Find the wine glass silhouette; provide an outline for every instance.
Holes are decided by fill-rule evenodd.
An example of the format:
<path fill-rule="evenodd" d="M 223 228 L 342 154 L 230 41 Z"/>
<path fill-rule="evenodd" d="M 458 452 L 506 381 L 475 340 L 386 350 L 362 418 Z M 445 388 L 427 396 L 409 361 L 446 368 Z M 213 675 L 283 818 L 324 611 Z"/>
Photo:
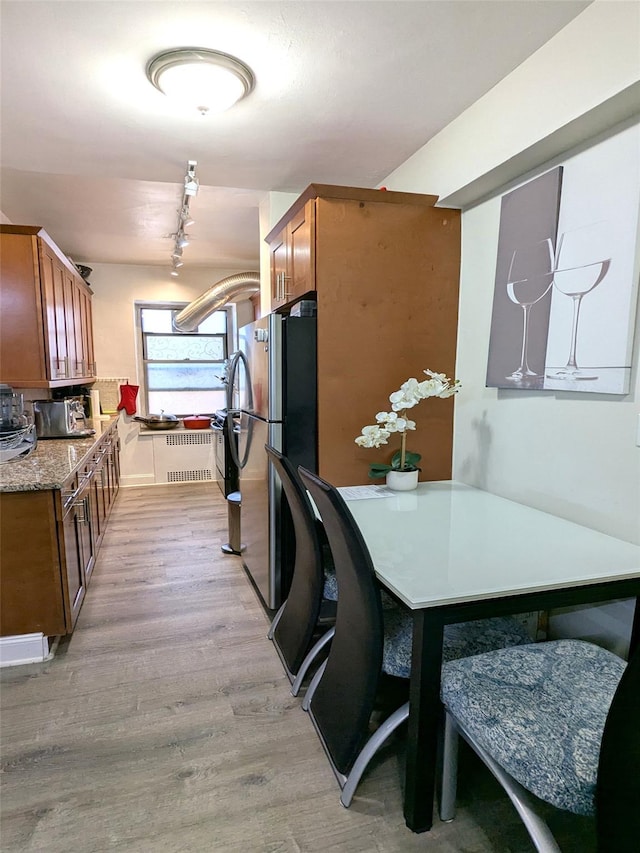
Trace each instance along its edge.
<path fill-rule="evenodd" d="M 607 252 L 603 245 L 604 223 L 593 223 L 561 234 L 557 246 L 554 277 L 554 287 L 560 292 L 573 299 L 573 315 L 568 359 L 566 366 L 557 371 L 547 374 L 548 378 L 563 380 L 591 380 L 599 378 L 596 374 L 580 369 L 577 363 L 576 356 L 581 303 L 583 298 L 600 284 L 607 274 L 611 264 L 611 258 L 604 257 Z"/>
<path fill-rule="evenodd" d="M 520 366 L 505 378 L 519 384 L 542 376 L 530 368 L 528 361 L 529 331 L 529 319 L 531 308 L 545 296 L 553 284 L 554 257 L 552 239 L 545 239 L 535 243 L 516 248 L 512 256 L 507 277 L 506 288 L 509 299 L 523 309 L 523 324 Z"/>

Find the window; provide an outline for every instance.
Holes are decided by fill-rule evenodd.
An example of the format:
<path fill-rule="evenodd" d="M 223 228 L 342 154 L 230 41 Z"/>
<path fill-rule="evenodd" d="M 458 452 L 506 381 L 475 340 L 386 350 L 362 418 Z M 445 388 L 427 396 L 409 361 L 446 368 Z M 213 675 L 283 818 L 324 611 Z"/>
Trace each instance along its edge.
<path fill-rule="evenodd" d="M 141 388 L 148 413 L 158 413 L 162 410 L 180 416 L 194 414 L 210 414 L 226 405 L 226 389 L 222 380 L 225 362 L 229 355 L 228 346 L 231 335 L 231 317 L 228 309 L 218 310 L 205 319 L 194 332 L 182 333 L 173 330 L 172 319 L 186 304 L 156 304 L 137 304 L 138 324 L 141 334 L 141 352 L 143 372 Z"/>

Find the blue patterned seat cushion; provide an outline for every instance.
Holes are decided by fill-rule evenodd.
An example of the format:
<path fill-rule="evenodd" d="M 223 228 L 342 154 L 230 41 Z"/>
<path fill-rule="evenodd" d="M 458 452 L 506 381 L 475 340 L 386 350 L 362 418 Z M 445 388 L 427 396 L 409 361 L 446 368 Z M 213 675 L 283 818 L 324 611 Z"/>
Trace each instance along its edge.
<path fill-rule="evenodd" d="M 338 593 L 337 581 L 334 562 L 332 553 L 322 527 L 319 522 L 318 524 L 321 529 L 320 541 L 324 574 L 323 598 L 332 601 L 337 601 Z"/>
<path fill-rule="evenodd" d="M 443 662 L 506 647 L 531 643 L 531 637 L 525 624 L 516 617 L 497 617 L 444 626 Z M 412 642 L 412 614 L 405 608 L 397 605 L 384 610 L 385 628 L 385 636 L 382 668 L 387 674 L 406 678 L 410 677 Z"/>
<path fill-rule="evenodd" d="M 323 548 L 324 570 L 324 577 L 323 598 L 327 600 L 334 601 L 338 601 L 338 587 L 336 574 L 332 559 L 330 549 L 327 557 Z M 391 608 L 394 609 L 398 608 L 397 602 L 383 590 L 381 590 L 381 601 L 383 609 Z"/>
<path fill-rule="evenodd" d="M 559 640 L 494 651 L 487 654 L 449 662 L 443 667 L 441 695 L 444 705 L 486 752 L 514 778 L 535 795 L 559 808 L 583 815 L 593 814 L 599 752 L 605 720 L 616 688 L 625 668 L 625 661 L 596 645 L 576 640 Z"/>
<path fill-rule="evenodd" d="M 327 600 L 337 601 L 338 597 L 338 589 L 335 568 L 325 566 L 324 577 L 323 598 Z"/>

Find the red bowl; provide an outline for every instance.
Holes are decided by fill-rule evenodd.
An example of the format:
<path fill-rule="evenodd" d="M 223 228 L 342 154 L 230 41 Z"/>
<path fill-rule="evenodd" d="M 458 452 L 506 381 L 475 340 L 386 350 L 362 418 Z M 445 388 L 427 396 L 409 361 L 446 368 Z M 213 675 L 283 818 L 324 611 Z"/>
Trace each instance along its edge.
<path fill-rule="evenodd" d="M 183 424 L 186 429 L 208 429 L 211 425 L 211 417 L 207 416 L 194 415 L 194 416 L 183 417 Z"/>

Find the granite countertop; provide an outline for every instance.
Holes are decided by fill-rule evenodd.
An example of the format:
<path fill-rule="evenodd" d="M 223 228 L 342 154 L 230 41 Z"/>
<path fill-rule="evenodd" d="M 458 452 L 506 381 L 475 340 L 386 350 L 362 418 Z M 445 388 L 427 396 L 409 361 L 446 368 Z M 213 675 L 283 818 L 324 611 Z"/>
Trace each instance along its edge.
<path fill-rule="evenodd" d="M 82 438 L 74 438 L 38 440 L 36 449 L 23 460 L 4 463 L 0 465 L 0 492 L 17 492 L 61 489 L 64 482 L 79 468 L 88 461 L 95 446 L 118 419 L 119 414 L 106 420 L 86 419 L 86 427 L 96 429 L 95 435 Z M 81 428 L 85 427 L 82 421 Z"/>

